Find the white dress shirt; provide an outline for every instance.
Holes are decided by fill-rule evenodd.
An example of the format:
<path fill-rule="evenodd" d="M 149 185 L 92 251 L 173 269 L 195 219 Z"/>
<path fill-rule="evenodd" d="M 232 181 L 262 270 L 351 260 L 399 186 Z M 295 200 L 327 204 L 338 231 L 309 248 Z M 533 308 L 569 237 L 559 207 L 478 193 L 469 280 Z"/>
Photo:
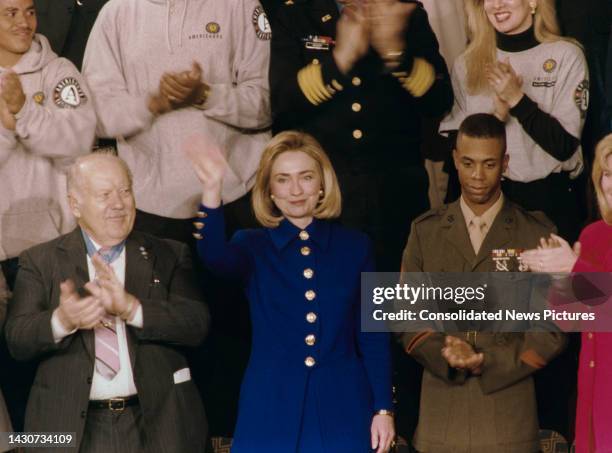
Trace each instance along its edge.
<path fill-rule="evenodd" d="M 93 367 L 93 377 L 89 400 L 97 400 L 136 395 L 137 391 L 134 381 L 126 334 L 126 324 L 120 317 L 115 316 L 116 329 L 119 351 L 120 369 L 112 380 L 108 380 L 97 372 L 95 368 L 95 360 Z M 72 334 L 77 330 L 69 331 L 65 329 L 54 312 L 51 319 L 51 326 L 54 339 L 57 344 L 67 336 Z M 119 257 L 110 264 L 117 277 L 124 286 L 125 282 L 126 254 L 124 248 Z M 142 329 L 143 323 L 143 317 L 142 306 L 139 305 L 133 319 L 127 323 L 132 326 Z M 90 281 L 95 280 L 95 270 L 91 258 L 87 255 L 87 262 Z M 101 247 L 91 238 L 97 251 Z"/>

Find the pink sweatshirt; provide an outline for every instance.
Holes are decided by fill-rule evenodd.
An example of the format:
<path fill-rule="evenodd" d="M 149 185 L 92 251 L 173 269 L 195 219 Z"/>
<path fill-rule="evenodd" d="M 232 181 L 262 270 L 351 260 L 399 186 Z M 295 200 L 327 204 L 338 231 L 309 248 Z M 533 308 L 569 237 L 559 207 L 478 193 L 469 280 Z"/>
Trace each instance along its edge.
<path fill-rule="evenodd" d="M 76 156 L 89 152 L 93 143 L 96 123 L 95 114 L 88 89 L 76 68 L 69 60 L 58 57 L 52 50 L 46 38 L 37 34 L 29 50 L 13 68 L 1 68 L 0 74 L 10 69 L 18 74 L 27 100 L 17 116 L 16 131 L 7 130 L 0 124 L 0 260 L 15 257 L 27 248 L 52 239 L 71 230 L 75 224 L 67 203 L 65 171 Z"/>
<path fill-rule="evenodd" d="M 254 183 L 254 176 L 264 147 L 269 139 L 270 114 L 268 80 L 270 29 L 262 9 L 257 0 L 111 0 L 102 9 L 88 41 L 84 59 L 83 72 L 93 93 L 98 117 L 98 135 L 105 137 L 117 137 L 120 156 L 127 161 L 134 175 L 134 190 L 138 209 L 171 218 L 188 218 L 194 215 L 201 197 L 201 186 L 189 162 L 180 150 L 184 140 L 193 133 L 202 133 L 223 148 L 231 170 L 224 180 L 223 199 L 227 204 L 245 194 Z M 148 110 L 147 101 L 150 94 L 158 91 L 160 79 L 164 72 L 188 71 L 194 61 L 199 62 L 203 70 L 203 80 L 211 86 L 211 93 L 203 109 L 187 107 L 154 118 Z"/>

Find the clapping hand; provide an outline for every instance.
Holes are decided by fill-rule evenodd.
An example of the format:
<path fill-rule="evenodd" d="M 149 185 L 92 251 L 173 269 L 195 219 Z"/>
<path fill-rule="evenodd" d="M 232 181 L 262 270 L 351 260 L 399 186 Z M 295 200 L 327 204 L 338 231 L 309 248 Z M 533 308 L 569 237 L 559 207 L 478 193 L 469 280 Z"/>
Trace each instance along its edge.
<path fill-rule="evenodd" d="M 481 373 L 481 369 L 484 359 L 483 353 L 476 353 L 470 344 L 456 337 L 448 335 L 445 339 L 445 346 L 442 350 L 442 355 L 446 360 L 450 367 L 461 370 L 465 370 L 477 375 Z"/>
<path fill-rule="evenodd" d="M 22 85 L 18 75 L 10 69 L 3 74 L 0 80 L 0 94 L 9 110 L 11 114 L 15 115 L 21 110 L 26 100 Z"/>
<path fill-rule="evenodd" d="M 101 321 L 105 314 L 105 310 L 100 300 L 92 295 L 81 298 L 78 294 L 74 283 L 71 279 L 60 283 L 60 296 L 59 305 L 55 312 L 59 320 L 66 330 L 70 331 L 82 329 L 87 330 L 95 328 Z"/>
<path fill-rule="evenodd" d="M 15 116 L 22 108 L 25 102 L 25 95 L 18 75 L 12 71 L 7 71 L 0 77 L 0 124 L 6 129 L 14 131 L 16 128 L 16 121 Z"/>
<path fill-rule="evenodd" d="M 204 103 L 209 86 L 202 81 L 202 69 L 199 63 L 193 61 L 191 70 L 174 73 L 165 73 L 162 77 L 160 83 L 160 93 L 166 97 L 172 105 L 180 107 L 197 103 L 197 104 Z"/>
<path fill-rule="evenodd" d="M 183 145 L 183 151 L 191 162 L 194 170 L 203 187 L 202 204 L 209 208 L 217 208 L 221 203 L 221 195 L 223 178 L 228 166 L 227 162 L 218 146 L 212 143 L 204 136 L 200 134 L 196 134 L 187 138 Z"/>
<path fill-rule="evenodd" d="M 569 273 L 573 268 L 580 254 L 581 246 L 580 242 L 576 242 L 573 247 L 566 241 L 558 235 L 551 234 L 550 238 L 541 238 L 539 246 L 535 249 L 524 251 L 521 255 L 522 262 L 528 266 L 530 270 L 538 272 L 557 273 Z"/>
<path fill-rule="evenodd" d="M 485 70 L 487 79 L 491 88 L 499 99 L 507 104 L 511 109 L 518 104 L 524 94 L 522 88 L 523 81 L 522 77 L 517 74 L 511 65 L 508 58 L 503 62 L 498 62 L 486 65 Z M 497 114 L 497 105 L 496 112 Z"/>
<path fill-rule="evenodd" d="M 389 52 L 402 52 L 405 47 L 405 35 L 409 20 L 417 5 L 413 3 L 404 3 L 397 0 L 368 0 L 366 3 L 366 8 L 370 33 L 370 43 L 374 50 L 384 59 Z"/>
<path fill-rule="evenodd" d="M 149 110 L 155 115 L 160 115 L 169 111 L 195 104 L 204 104 L 210 88 L 206 83 L 202 81 L 202 69 L 198 62 L 193 61 L 191 69 L 179 72 L 174 72 L 164 73 L 160 80 L 158 92 L 152 95 L 149 99 Z"/>
<path fill-rule="evenodd" d="M 345 6 L 336 27 L 336 45 L 333 52 L 334 58 L 339 69 L 345 74 L 349 72 L 357 61 L 367 54 L 369 47 L 369 29 L 365 6 L 362 1 L 355 1 Z"/>
<path fill-rule="evenodd" d="M 123 284 L 120 282 L 111 266 L 98 254 L 92 256 L 92 263 L 94 266 L 96 274 L 96 280 L 89 282 L 84 286 L 102 305 L 107 313 L 120 316 L 123 320 L 130 320 L 139 302 L 134 296 L 125 291 Z"/>

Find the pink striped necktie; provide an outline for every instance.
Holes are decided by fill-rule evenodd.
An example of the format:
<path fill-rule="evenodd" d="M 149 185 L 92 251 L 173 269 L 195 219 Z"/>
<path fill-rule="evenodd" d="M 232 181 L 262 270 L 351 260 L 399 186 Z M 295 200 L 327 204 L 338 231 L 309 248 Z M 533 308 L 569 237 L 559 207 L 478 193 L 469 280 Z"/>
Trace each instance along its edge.
<path fill-rule="evenodd" d="M 106 313 L 101 326 L 94 329 L 95 341 L 95 357 L 96 371 L 106 379 L 112 380 L 120 370 L 119 349 L 116 327 L 115 316 Z M 109 253 L 110 249 L 100 248 L 97 252 L 109 263 Z"/>

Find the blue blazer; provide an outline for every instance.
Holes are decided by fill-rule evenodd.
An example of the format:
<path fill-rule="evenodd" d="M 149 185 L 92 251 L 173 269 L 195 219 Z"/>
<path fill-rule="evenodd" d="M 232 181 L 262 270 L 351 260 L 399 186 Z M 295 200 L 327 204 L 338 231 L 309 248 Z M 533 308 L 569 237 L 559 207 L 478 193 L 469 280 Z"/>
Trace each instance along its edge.
<path fill-rule="evenodd" d="M 392 409 L 391 366 L 388 334 L 360 332 L 360 273 L 374 270 L 371 243 L 364 234 L 346 229 L 338 224 L 316 219 L 303 231 L 284 219 L 278 227 L 238 231 L 229 243 L 225 239 L 224 221 L 221 208 L 210 209 L 200 206 L 205 218 L 197 219 L 205 225 L 199 230 L 198 253 L 206 267 L 219 275 L 236 277 L 244 286 L 250 305 L 253 335 L 251 356 L 242 385 L 238 419 L 232 452 L 288 453 L 296 450 L 300 434 L 314 432 L 304 428 L 304 423 L 315 423 L 326 452 L 343 453 L 370 452 L 370 425 L 375 409 Z M 318 420 L 302 416 L 307 397 L 310 407 L 315 404 Z"/>

